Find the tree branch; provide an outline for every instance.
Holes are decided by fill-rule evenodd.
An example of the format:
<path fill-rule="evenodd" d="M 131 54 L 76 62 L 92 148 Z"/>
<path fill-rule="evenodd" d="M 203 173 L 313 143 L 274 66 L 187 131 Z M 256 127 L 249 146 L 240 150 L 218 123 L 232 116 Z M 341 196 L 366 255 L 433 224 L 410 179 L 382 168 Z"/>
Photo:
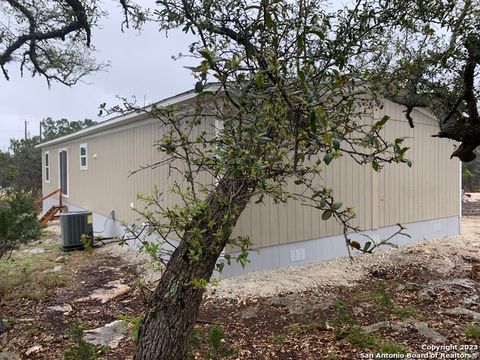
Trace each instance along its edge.
<path fill-rule="evenodd" d="M 49 74 L 46 67 L 38 62 L 37 42 L 57 39 L 64 40 L 68 34 L 83 30 L 86 35 L 86 46 L 89 47 L 91 42 L 91 26 L 88 18 L 87 11 L 83 5 L 79 0 L 63 0 L 73 12 L 74 19 L 63 26 L 57 28 L 38 31 L 39 25 L 37 23 L 38 17 L 32 10 L 17 0 L 6 0 L 12 8 L 22 14 L 28 22 L 28 28 L 26 32 L 17 36 L 14 41 L 8 43 L 0 54 L 0 66 L 6 79 L 9 80 L 8 72 L 5 68 L 6 64 L 13 60 L 13 54 L 27 44 L 29 48 L 24 55 L 24 60 L 22 63 L 22 69 L 25 62 L 25 54 L 29 58 L 36 72 L 44 76 L 47 80 L 54 79 L 58 80 L 58 78 Z M 64 13 L 66 19 L 68 14 Z M 62 81 L 67 85 L 70 83 Z"/>

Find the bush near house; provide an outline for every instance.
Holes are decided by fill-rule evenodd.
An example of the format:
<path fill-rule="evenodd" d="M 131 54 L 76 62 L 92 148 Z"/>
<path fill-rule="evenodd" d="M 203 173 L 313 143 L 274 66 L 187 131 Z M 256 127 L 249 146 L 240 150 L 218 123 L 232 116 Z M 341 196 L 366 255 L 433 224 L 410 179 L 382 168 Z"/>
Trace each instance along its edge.
<path fill-rule="evenodd" d="M 23 190 L 15 189 L 3 190 L 0 194 L 0 258 L 8 254 L 12 251 L 20 244 L 24 243 L 29 240 L 38 239 L 41 233 L 41 229 L 37 220 L 37 208 L 33 197 Z"/>

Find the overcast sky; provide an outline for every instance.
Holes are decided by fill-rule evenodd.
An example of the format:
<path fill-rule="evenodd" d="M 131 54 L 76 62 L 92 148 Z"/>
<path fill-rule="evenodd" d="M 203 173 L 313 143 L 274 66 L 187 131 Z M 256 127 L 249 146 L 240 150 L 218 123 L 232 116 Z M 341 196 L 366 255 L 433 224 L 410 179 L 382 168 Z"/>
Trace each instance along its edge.
<path fill-rule="evenodd" d="M 99 104 L 103 102 L 113 106 L 118 103 L 116 95 L 129 97 L 134 95 L 140 100 L 146 99 L 146 103 L 159 100 L 193 88 L 195 82 L 189 70 L 182 67 L 190 64 L 185 61 L 174 61 L 171 57 L 181 52 L 186 53 L 189 40 L 185 34 L 171 32 L 167 39 L 164 33 L 159 33 L 154 24 L 148 24 L 141 33 L 130 29 L 123 33 L 120 31 L 121 11 L 113 5 L 115 1 L 108 1 L 104 3 L 111 6 L 108 10 L 110 14 L 108 19 L 102 19 L 102 29 L 95 29 L 92 41 L 97 50 L 96 58 L 101 62 L 109 61 L 111 65 L 106 72 L 97 73 L 84 79 L 90 84 L 80 83 L 70 88 L 54 82 L 49 90 L 43 78 L 38 77 L 32 78 L 27 73 L 22 79 L 17 72 L 18 64 L 10 64 L 8 68 L 11 80 L 0 79 L 0 150 L 7 150 L 10 138 L 20 138 L 24 136 L 24 120 L 28 121 L 28 129 L 31 136 L 39 134 L 39 121 L 47 117 L 77 120 L 88 118 L 101 121 L 97 116 Z M 144 0 L 145 4 L 150 0 Z"/>

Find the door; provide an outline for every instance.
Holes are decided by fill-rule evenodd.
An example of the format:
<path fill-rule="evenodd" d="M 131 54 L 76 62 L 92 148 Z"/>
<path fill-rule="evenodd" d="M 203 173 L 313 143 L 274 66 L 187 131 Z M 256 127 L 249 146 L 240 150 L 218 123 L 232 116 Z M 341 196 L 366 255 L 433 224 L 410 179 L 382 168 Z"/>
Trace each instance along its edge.
<path fill-rule="evenodd" d="M 68 154 L 66 150 L 60 150 L 59 153 L 59 186 L 62 190 L 62 193 L 66 196 L 68 196 Z"/>

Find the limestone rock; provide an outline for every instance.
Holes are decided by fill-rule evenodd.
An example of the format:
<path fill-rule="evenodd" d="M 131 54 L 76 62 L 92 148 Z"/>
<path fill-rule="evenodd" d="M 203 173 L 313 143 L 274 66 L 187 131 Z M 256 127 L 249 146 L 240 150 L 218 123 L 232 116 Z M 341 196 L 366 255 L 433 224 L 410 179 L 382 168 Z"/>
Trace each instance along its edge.
<path fill-rule="evenodd" d="M 22 252 L 29 254 L 37 254 L 44 253 L 47 251 L 43 248 L 29 248 L 31 249 L 22 250 Z"/>
<path fill-rule="evenodd" d="M 60 305 L 50 306 L 45 309 L 48 311 L 52 311 L 63 312 L 65 316 L 66 315 L 69 315 L 73 310 L 72 306 L 68 304 L 64 304 L 66 305 Z"/>
<path fill-rule="evenodd" d="M 41 350 L 42 350 L 43 347 L 40 345 L 35 345 L 29 348 L 25 351 L 25 355 L 28 356 Z"/>
<path fill-rule="evenodd" d="M 20 360 L 20 358 L 18 354 L 11 352 L 0 352 L 0 360 Z"/>
<path fill-rule="evenodd" d="M 125 336 L 125 333 L 128 329 L 128 322 L 121 320 L 117 320 L 102 327 L 90 330 L 85 331 L 84 340 L 94 345 L 108 346 L 110 348 L 116 348 L 120 342 Z"/>
<path fill-rule="evenodd" d="M 387 321 L 383 321 L 372 325 L 363 327 L 364 331 L 368 333 L 376 332 L 382 329 L 390 329 L 394 331 L 401 332 L 410 331 L 417 331 L 421 335 L 435 342 L 442 343 L 446 342 L 447 340 L 445 337 L 436 331 L 428 327 L 427 323 L 422 322 L 410 321 L 403 321 L 392 323 Z"/>
<path fill-rule="evenodd" d="M 480 281 L 480 264 L 473 264 L 470 273 L 470 278 L 476 281 Z"/>
<path fill-rule="evenodd" d="M 471 307 L 475 305 L 478 305 L 480 301 L 480 296 L 478 295 L 474 295 L 467 297 L 468 298 L 463 299 L 462 303 L 467 307 Z"/>
<path fill-rule="evenodd" d="M 427 288 L 419 291 L 417 295 L 418 300 L 424 302 L 428 302 L 433 301 L 434 297 L 436 296 L 433 290 L 429 288 Z"/>
<path fill-rule="evenodd" d="M 245 309 L 241 312 L 241 318 L 244 319 L 248 319 L 256 317 L 258 313 L 258 309 L 255 307 L 252 306 Z"/>
<path fill-rule="evenodd" d="M 58 265 L 54 266 L 52 269 L 48 269 L 44 271 L 42 272 L 44 273 L 54 273 L 59 272 L 64 268 L 60 265 Z"/>
<path fill-rule="evenodd" d="M 268 299 L 267 304 L 274 306 L 283 306 L 288 308 L 290 314 L 303 314 L 310 313 L 317 310 L 325 310 L 329 308 L 332 303 L 333 298 L 324 299 L 320 301 L 302 297 L 297 295 L 285 295 L 283 296 L 276 296 Z"/>
<path fill-rule="evenodd" d="M 447 274 L 451 272 L 455 267 L 455 263 L 451 259 L 442 257 L 440 258 L 433 258 L 429 261 L 427 266 L 430 271 L 436 272 L 440 274 Z"/>
<path fill-rule="evenodd" d="M 386 321 L 382 321 L 371 325 L 365 326 L 363 328 L 364 331 L 368 333 L 371 333 L 379 331 L 379 330 L 392 327 L 392 325 L 390 322 Z"/>
<path fill-rule="evenodd" d="M 429 328 L 427 324 L 423 322 L 419 322 L 413 324 L 415 328 L 418 332 L 421 335 L 435 342 L 440 343 L 446 343 L 447 340 L 448 339 L 436 331 L 430 328 Z"/>
<path fill-rule="evenodd" d="M 469 290 L 475 290 L 475 282 L 467 278 L 459 278 L 457 279 L 451 279 L 431 281 L 426 285 L 425 285 L 423 289 L 419 291 L 417 296 L 419 301 L 427 302 L 428 301 L 432 301 L 436 295 L 435 290 L 439 288 L 443 289 L 453 294 L 457 293 L 459 287 Z"/>
<path fill-rule="evenodd" d="M 475 311 L 459 307 L 452 309 L 448 309 L 444 311 L 445 313 L 450 315 L 465 316 L 471 318 L 476 321 L 480 321 L 480 313 Z"/>
<path fill-rule="evenodd" d="M 108 282 L 106 287 L 94 290 L 89 296 L 82 298 L 76 300 L 76 302 L 81 302 L 91 300 L 99 299 L 102 303 L 106 303 L 108 301 L 126 293 L 131 289 L 128 285 L 122 283 L 121 280 L 114 280 L 109 282 Z"/>

